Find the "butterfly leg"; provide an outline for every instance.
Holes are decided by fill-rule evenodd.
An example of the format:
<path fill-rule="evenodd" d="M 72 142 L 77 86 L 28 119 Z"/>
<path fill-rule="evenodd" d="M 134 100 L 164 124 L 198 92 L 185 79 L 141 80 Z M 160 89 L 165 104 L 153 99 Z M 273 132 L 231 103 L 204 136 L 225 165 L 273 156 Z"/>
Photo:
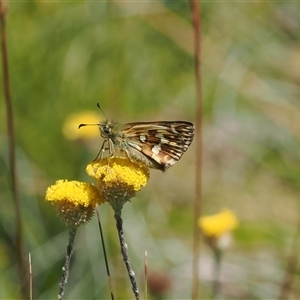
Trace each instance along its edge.
<path fill-rule="evenodd" d="M 104 140 L 102 145 L 98 153 L 97 154 L 97 155 L 93 161 L 97 160 L 99 157 L 100 162 L 102 158 L 103 157 L 103 153 L 108 150 L 110 149 L 108 148 L 106 148 L 104 147 L 106 142 L 108 141 L 106 140 Z"/>
<path fill-rule="evenodd" d="M 114 145 L 112 141 L 110 140 L 112 139 L 108 139 L 108 147 L 104 150 L 108 150 L 109 153 L 107 167 L 107 171 L 108 171 L 110 160 L 110 159 L 114 154 Z"/>
<path fill-rule="evenodd" d="M 124 151 L 126 155 L 126 156 L 130 162 L 132 167 L 134 171 L 138 174 L 138 173 L 135 168 L 134 165 L 134 160 L 132 160 L 130 156 L 130 152 L 128 150 L 124 149 Z"/>

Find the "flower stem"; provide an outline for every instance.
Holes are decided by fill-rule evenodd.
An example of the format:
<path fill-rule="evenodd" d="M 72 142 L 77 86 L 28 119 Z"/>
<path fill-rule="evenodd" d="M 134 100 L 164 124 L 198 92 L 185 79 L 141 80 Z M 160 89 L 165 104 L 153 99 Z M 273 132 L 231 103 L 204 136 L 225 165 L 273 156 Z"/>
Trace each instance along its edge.
<path fill-rule="evenodd" d="M 0 36 L 1 42 L 3 85 L 2 85 L 6 110 L 6 117 L 8 140 L 9 172 L 10 170 L 10 184 L 12 191 L 12 197 L 15 208 L 15 222 L 16 226 L 15 241 L 15 250 L 17 258 L 18 275 L 19 275 L 21 290 L 21 298 L 29 298 L 29 284 L 28 271 L 23 257 L 24 253 L 23 231 L 22 224 L 22 216 L 17 178 L 16 158 L 15 151 L 15 138 L 14 121 L 12 103 L 10 85 L 7 42 L 6 35 L 6 22 L 8 15 L 8 1 L 4 1 L 0 0 Z"/>
<path fill-rule="evenodd" d="M 136 300 L 140 299 L 134 272 L 131 266 L 128 253 L 127 244 L 125 243 L 123 227 L 122 225 L 123 223 L 121 216 L 121 211 L 115 211 L 115 215 L 114 216 L 116 221 L 116 225 L 118 233 L 121 249 L 122 254 L 128 273 L 131 283 L 133 292 Z"/>
<path fill-rule="evenodd" d="M 190 0 L 190 5 L 193 28 L 194 55 L 195 87 L 195 99 L 196 103 L 195 105 L 196 115 L 195 132 L 196 130 L 195 139 L 195 145 L 196 143 L 195 152 L 196 156 L 195 163 L 195 195 L 193 208 L 194 220 L 193 247 L 193 267 L 192 272 L 193 276 L 192 289 L 192 299 L 194 300 L 199 299 L 200 291 L 199 273 L 200 253 L 200 242 L 201 232 L 199 227 L 197 221 L 201 214 L 202 202 L 202 88 L 201 65 L 201 29 L 202 27 L 201 0 Z"/>
<path fill-rule="evenodd" d="M 106 269 L 107 274 L 108 278 L 109 288 L 110 288 L 111 300 L 114 300 L 114 296 L 113 292 L 111 279 L 110 272 L 109 268 L 107 255 L 105 245 L 103 233 L 102 227 L 100 219 L 100 215 L 97 206 L 96 211 L 98 222 L 99 229 L 100 233 L 100 237 L 101 239 L 103 252 Z"/>
<path fill-rule="evenodd" d="M 221 263 L 222 251 L 218 249 L 216 249 L 212 252 L 214 252 L 214 270 L 213 287 L 212 285 L 213 293 L 213 299 L 220 299 L 220 287 L 221 289 L 220 280 L 220 271 Z"/>
<path fill-rule="evenodd" d="M 73 247 L 76 234 L 77 230 L 77 228 L 74 228 L 70 227 L 69 230 L 69 242 L 67 246 L 67 249 L 65 263 L 63 268 L 62 269 L 62 274 L 61 281 L 59 285 L 60 287 L 58 296 L 58 300 L 62 300 L 63 298 L 64 293 L 66 284 L 67 284 L 69 272 L 69 270 L 71 258 L 73 251 Z"/>
<path fill-rule="evenodd" d="M 283 281 L 281 285 L 281 290 L 280 295 L 278 299 L 280 300 L 289 299 L 292 289 L 292 285 L 296 275 L 299 261 L 300 238 L 300 222 L 298 222 L 298 225 L 295 233 L 293 239 L 289 256 L 287 259 L 287 264 L 286 273 L 284 277 Z"/>

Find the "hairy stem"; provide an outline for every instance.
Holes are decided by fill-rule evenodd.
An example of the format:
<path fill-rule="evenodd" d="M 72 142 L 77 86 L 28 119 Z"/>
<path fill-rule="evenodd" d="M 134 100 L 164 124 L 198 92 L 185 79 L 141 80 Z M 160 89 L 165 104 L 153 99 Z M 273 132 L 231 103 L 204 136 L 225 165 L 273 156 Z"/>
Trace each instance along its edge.
<path fill-rule="evenodd" d="M 114 216 L 116 221 L 116 225 L 118 233 L 123 259 L 125 263 L 127 270 L 131 283 L 133 292 L 136 300 L 140 299 L 134 272 L 131 266 L 128 253 L 127 244 L 125 243 L 123 227 L 122 225 L 123 223 L 121 216 L 121 212 L 119 212 L 119 213 L 115 211 L 115 215 Z"/>
<path fill-rule="evenodd" d="M 58 300 L 62 300 L 63 298 L 64 293 L 66 285 L 68 280 L 70 264 L 71 259 L 73 251 L 74 242 L 77 230 L 76 228 L 69 228 L 69 242 L 67 246 L 67 250 L 66 255 L 64 267 L 62 269 L 62 274 L 61 281 L 59 285 L 60 289 L 59 288 Z"/>

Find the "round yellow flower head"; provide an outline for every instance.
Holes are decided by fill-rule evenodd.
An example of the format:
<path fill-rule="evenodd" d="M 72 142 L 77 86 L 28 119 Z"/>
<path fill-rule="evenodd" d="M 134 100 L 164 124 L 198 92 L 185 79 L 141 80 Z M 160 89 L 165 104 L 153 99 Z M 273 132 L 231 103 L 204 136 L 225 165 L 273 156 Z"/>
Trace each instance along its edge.
<path fill-rule="evenodd" d="M 89 164 L 86 169 L 88 175 L 93 177 L 96 179 L 101 197 L 106 201 L 108 201 L 115 211 L 120 211 L 125 203 L 135 196 L 138 191 L 144 186 L 146 185 L 150 175 L 149 169 L 136 163 L 131 161 L 127 158 L 123 157 L 110 157 L 95 161 Z"/>
<path fill-rule="evenodd" d="M 202 230 L 205 235 L 209 237 L 213 237 L 218 238 L 224 234 L 229 232 L 236 228 L 238 225 L 238 221 L 234 213 L 231 211 L 227 209 L 223 209 L 220 213 L 209 216 L 200 217 L 198 221 L 198 224 Z"/>
<path fill-rule="evenodd" d="M 70 115 L 66 119 L 63 126 L 63 134 L 67 139 L 72 140 L 87 140 L 97 138 L 99 137 L 99 131 L 97 127 L 95 126 L 90 126 L 82 127 L 79 131 L 78 129 L 78 125 L 82 123 L 88 123 L 95 124 L 99 123 L 99 116 L 95 113 L 90 111 L 86 111 L 84 112 Z"/>
<path fill-rule="evenodd" d="M 76 227 L 89 221 L 92 217 L 94 213 L 95 204 L 103 202 L 99 195 L 98 189 L 92 185 L 88 183 L 83 182 L 62 180 L 58 180 L 55 184 L 48 187 L 46 193 L 45 199 L 53 204 L 57 206 L 58 213 L 62 220 L 66 223 L 68 227 Z"/>

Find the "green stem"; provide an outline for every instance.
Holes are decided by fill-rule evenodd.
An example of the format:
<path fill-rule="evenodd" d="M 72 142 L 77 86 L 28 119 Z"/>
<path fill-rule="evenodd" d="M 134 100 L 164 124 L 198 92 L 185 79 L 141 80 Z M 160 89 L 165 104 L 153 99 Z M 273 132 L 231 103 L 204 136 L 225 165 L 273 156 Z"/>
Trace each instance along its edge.
<path fill-rule="evenodd" d="M 103 254 L 104 254 L 104 258 L 106 269 L 107 274 L 108 278 L 109 286 L 110 288 L 111 300 L 114 300 L 114 296 L 112 286 L 110 273 L 108 261 L 105 245 L 103 233 L 102 227 L 100 219 L 100 215 L 97 206 L 96 211 L 98 222 L 99 229 L 100 233 L 100 236 L 102 244 Z"/>

